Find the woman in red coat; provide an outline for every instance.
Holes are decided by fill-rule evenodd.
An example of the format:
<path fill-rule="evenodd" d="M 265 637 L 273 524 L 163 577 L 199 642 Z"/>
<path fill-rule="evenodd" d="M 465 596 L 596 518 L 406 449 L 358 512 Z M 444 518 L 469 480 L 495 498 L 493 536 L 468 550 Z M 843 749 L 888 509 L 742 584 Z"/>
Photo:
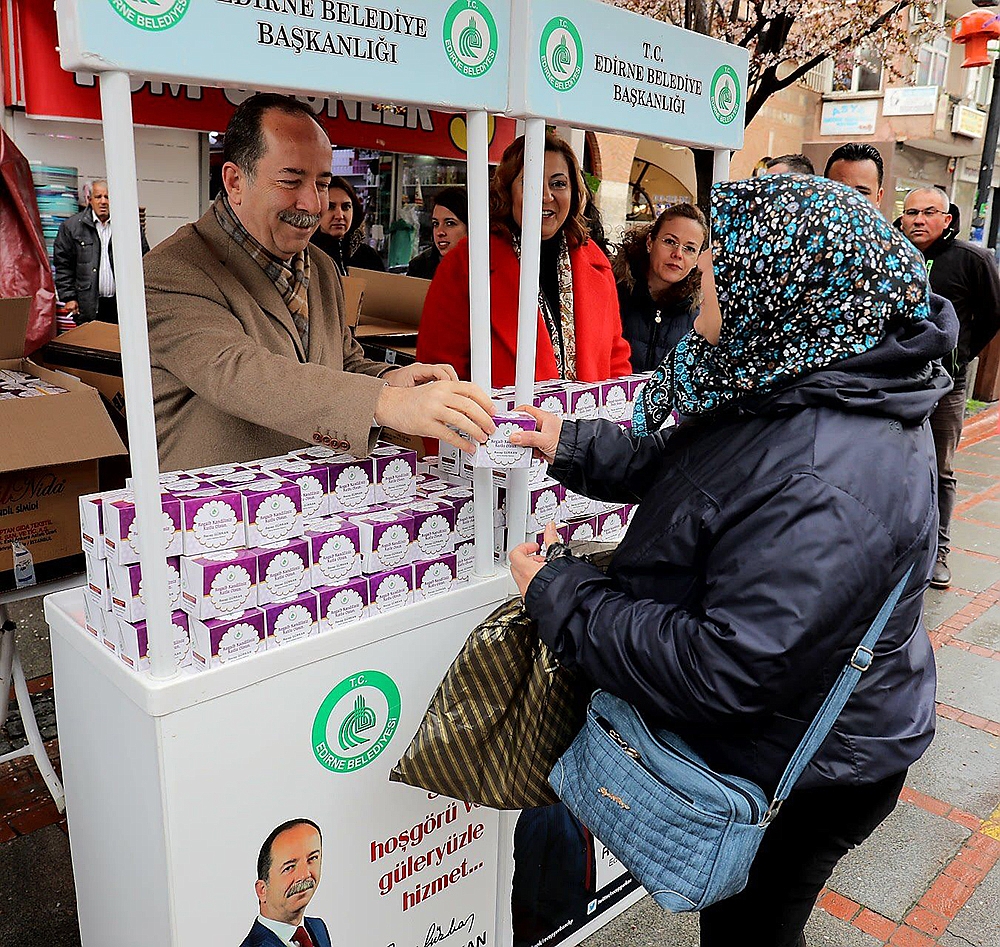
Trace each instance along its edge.
<path fill-rule="evenodd" d="M 623 338 L 615 280 L 607 257 L 589 238 L 583 211 L 586 205 L 585 185 L 572 149 L 562 138 L 547 134 L 543 177 L 541 258 L 535 378 L 541 380 L 556 378 L 595 381 L 631 374 L 629 343 Z M 524 140 L 521 136 L 506 149 L 490 186 L 490 247 L 492 382 L 495 387 L 514 384 L 523 186 Z M 426 296 L 417 343 L 417 360 L 452 364 L 461 379 L 470 379 L 469 248 L 465 239 L 442 260 Z"/>

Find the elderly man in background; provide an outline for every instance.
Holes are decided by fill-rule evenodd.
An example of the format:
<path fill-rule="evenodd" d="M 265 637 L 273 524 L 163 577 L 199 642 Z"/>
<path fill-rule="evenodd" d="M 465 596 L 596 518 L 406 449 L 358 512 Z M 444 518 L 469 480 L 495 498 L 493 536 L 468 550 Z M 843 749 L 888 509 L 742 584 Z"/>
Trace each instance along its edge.
<path fill-rule="evenodd" d="M 97 320 L 117 324 L 118 316 L 113 260 L 112 227 L 108 186 L 105 180 L 96 180 L 91 183 L 88 207 L 64 221 L 57 234 L 53 249 L 54 276 L 58 298 L 77 323 Z M 140 231 L 143 253 L 148 252 L 149 248 L 144 232 Z"/>
<path fill-rule="evenodd" d="M 954 455 L 961 437 L 966 403 L 966 378 L 968 365 L 1000 330 L 1000 280 L 994 259 L 980 248 L 957 238 L 957 229 L 952 226 L 953 214 L 948 195 L 939 187 L 920 187 L 907 193 L 900 223 L 904 233 L 926 258 L 931 291 L 951 300 L 960 323 L 958 345 L 944 365 L 954 379 L 954 389 L 942 398 L 930 419 L 936 448 L 938 472 L 938 502 L 940 519 L 937 557 L 930 584 L 936 588 L 945 588 L 952 582 L 948 561 L 950 546 L 950 522 L 955 503 L 957 482 L 953 468 Z"/>
<path fill-rule="evenodd" d="M 235 110 L 226 132 L 222 173 L 224 190 L 198 222 L 183 227 L 149 254 L 145 269 L 152 375 L 161 467 L 167 471 L 277 455 L 313 442 L 365 457 L 384 425 L 406 433 L 434 437 L 468 450 L 475 446 L 457 436 L 456 428 L 480 443 L 494 430 L 489 397 L 472 383 L 460 382 L 451 366 L 418 364 L 397 368 L 367 359 L 346 324 L 343 289 L 334 262 L 308 243 L 328 203 L 332 155 L 330 141 L 308 106 L 282 95 L 263 93 L 249 98 Z"/>

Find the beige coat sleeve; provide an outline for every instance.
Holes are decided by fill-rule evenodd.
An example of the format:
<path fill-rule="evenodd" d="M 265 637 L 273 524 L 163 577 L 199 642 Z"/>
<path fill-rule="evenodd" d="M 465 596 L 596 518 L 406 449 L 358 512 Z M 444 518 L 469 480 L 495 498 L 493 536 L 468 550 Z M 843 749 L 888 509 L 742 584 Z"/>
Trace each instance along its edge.
<path fill-rule="evenodd" d="M 365 359 L 358 344 L 346 334 L 342 344 L 346 370 L 299 360 L 285 326 L 248 300 L 232 301 L 197 266 L 147 268 L 147 304 L 151 360 L 194 394 L 222 412 L 308 442 L 322 442 L 362 457 L 369 453 L 378 432 L 373 426 L 376 403 L 385 382 L 374 376 L 386 366 Z M 340 319 L 334 339 L 339 343 L 344 320 Z"/>

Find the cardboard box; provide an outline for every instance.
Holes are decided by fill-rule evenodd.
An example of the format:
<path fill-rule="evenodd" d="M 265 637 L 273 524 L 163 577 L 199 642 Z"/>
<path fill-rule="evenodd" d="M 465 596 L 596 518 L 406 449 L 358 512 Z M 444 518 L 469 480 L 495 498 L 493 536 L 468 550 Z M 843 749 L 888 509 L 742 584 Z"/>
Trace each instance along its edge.
<path fill-rule="evenodd" d="M 44 365 L 72 375 L 99 391 L 123 420 L 126 416 L 121 353 L 118 325 L 97 321 L 91 321 L 61 334 L 42 349 L 36 358 Z"/>
<path fill-rule="evenodd" d="M 318 633 L 319 629 L 318 601 L 316 593 L 312 591 L 307 591 L 290 601 L 270 604 L 263 608 L 265 618 L 266 648 L 272 648 L 298 641 Z"/>
<path fill-rule="evenodd" d="M 366 270 L 363 277 L 349 276 L 343 280 L 348 314 L 358 311 L 358 318 L 354 327 L 356 338 L 377 338 L 396 335 L 415 336 L 419 327 L 424 301 L 431 281 L 398 274 L 393 274 Z M 354 298 L 360 298 L 360 306 L 353 308 Z"/>
<path fill-rule="evenodd" d="M 320 630 L 326 632 L 361 620 L 368 617 L 369 609 L 369 595 L 368 578 L 358 577 L 338 586 L 320 588 L 316 590 L 319 608 Z"/>
<path fill-rule="evenodd" d="M 21 371 L 67 390 L 62 394 L 0 401 L 0 428 L 3 432 L 3 446 L 0 450 L 0 592 L 15 588 L 13 543 L 19 543 L 20 585 L 77 573 L 84 572 L 78 497 L 98 491 L 98 459 L 126 453 L 97 391 L 71 376 L 43 368 L 22 357 L 30 299 L 0 299 L 0 369 Z"/>
<path fill-rule="evenodd" d="M 189 618 L 192 647 L 193 667 L 201 670 L 223 665 L 230 662 L 244 659 L 264 650 L 266 637 L 263 612 L 257 609 L 249 609 L 238 617 L 212 619 L 205 621 Z"/>

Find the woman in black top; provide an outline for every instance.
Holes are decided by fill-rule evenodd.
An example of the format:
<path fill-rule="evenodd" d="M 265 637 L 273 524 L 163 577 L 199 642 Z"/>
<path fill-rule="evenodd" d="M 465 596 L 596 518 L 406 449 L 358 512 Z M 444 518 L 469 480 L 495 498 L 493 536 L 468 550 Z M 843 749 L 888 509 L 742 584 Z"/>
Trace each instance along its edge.
<path fill-rule="evenodd" d="M 631 346 L 633 371 L 646 372 L 655 370 L 665 356 L 692 327 L 699 310 L 701 274 L 696 265 L 697 258 L 706 244 L 708 232 L 704 216 L 695 205 L 679 203 L 665 209 L 651 226 L 637 229 L 626 234 L 613 264 L 613 270 L 618 288 L 623 334 Z"/>
<path fill-rule="evenodd" d="M 319 227 L 311 239 L 312 243 L 328 255 L 335 263 L 341 276 L 347 276 L 351 267 L 371 270 L 384 271 L 385 267 L 377 252 L 364 242 L 364 210 L 358 194 L 350 183 L 342 177 L 334 176 L 331 181 L 329 192 L 329 208 L 322 214 Z"/>
<path fill-rule="evenodd" d="M 449 187 L 442 190 L 435 196 L 432 211 L 432 245 L 411 259 L 407 268 L 406 275 L 426 279 L 432 279 L 443 256 L 467 236 L 468 212 L 468 200 L 466 190 L 461 187 Z"/>

